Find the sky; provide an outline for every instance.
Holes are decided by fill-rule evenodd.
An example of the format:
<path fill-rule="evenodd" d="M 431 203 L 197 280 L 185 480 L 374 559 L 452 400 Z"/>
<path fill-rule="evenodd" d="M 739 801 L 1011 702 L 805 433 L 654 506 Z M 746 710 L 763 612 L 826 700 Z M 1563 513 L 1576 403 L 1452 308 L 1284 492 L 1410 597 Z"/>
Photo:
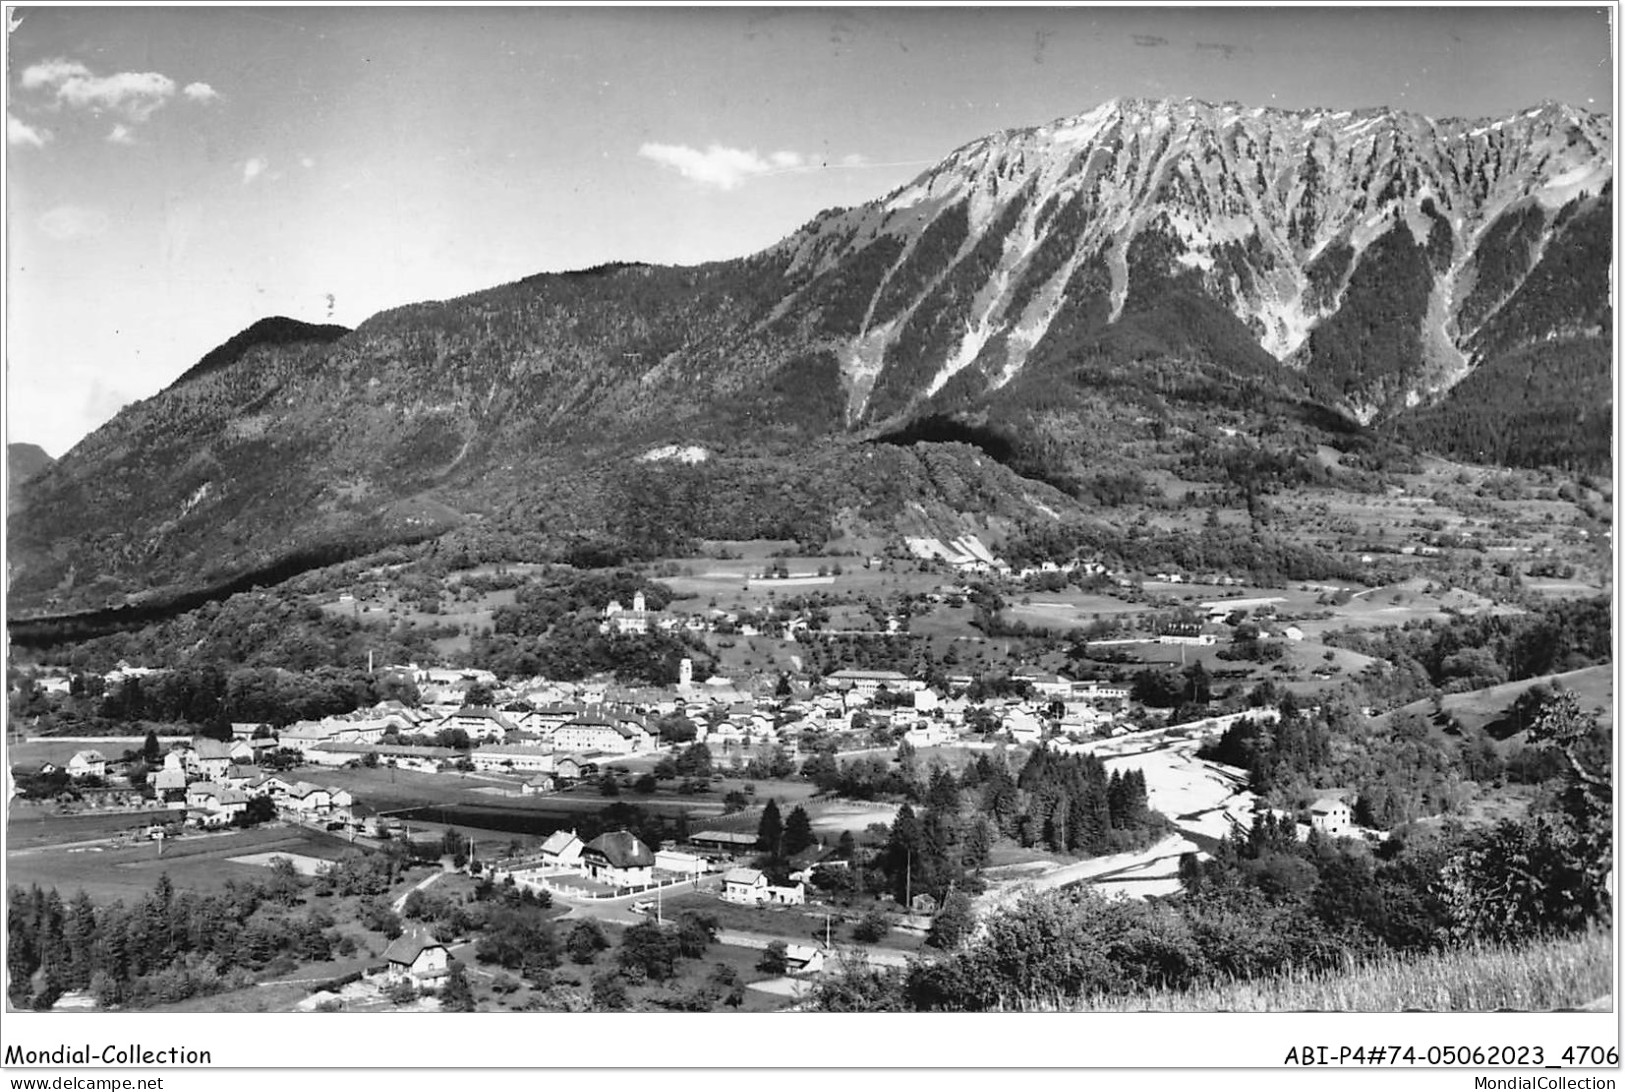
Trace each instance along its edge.
<path fill-rule="evenodd" d="M 955 148 L 988 133 L 1081 113 L 1111 97 L 1195 98 L 1288 108 L 1393 106 L 1434 116 L 1500 117 L 1549 98 L 1611 113 L 1614 91 L 1610 7 L 1534 8 L 534 8 L 9 8 L 6 62 L 6 439 L 39 444 L 57 458 L 128 403 L 158 393 L 211 348 L 268 314 L 354 326 L 385 307 L 464 294 L 533 274 L 626 259 L 681 264 L 746 255 L 770 245 L 827 208 L 860 204 L 903 184 Z"/>

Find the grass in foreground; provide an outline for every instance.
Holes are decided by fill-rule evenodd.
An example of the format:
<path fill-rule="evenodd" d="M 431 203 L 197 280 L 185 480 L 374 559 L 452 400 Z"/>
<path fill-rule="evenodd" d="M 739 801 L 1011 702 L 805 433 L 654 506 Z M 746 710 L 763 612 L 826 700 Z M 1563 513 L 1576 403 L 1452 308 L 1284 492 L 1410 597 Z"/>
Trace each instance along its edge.
<path fill-rule="evenodd" d="M 1481 946 L 1446 953 L 1384 959 L 1342 972 L 1294 973 L 1269 979 L 1226 983 L 1182 991 L 1160 991 L 1134 998 L 1036 999 L 1013 1007 L 1026 1011 L 1097 1011 L 1271 1012 L 1288 1011 L 1389 1012 L 1410 1010 L 1478 1012 L 1502 1010 L 1543 1011 L 1589 1007 L 1611 1012 L 1613 943 L 1608 929 L 1596 926 L 1584 934 L 1509 947 Z"/>

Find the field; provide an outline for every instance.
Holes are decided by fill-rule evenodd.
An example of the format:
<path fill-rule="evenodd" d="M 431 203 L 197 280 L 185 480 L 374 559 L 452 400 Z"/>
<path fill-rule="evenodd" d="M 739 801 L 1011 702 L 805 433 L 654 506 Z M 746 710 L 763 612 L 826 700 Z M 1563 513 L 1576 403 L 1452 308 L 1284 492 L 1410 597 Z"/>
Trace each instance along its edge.
<path fill-rule="evenodd" d="M 917 572 L 913 563 L 888 561 L 880 567 L 869 567 L 863 557 L 773 556 L 795 544 L 766 540 L 750 542 L 733 542 L 718 544 L 740 557 L 723 559 L 706 556 L 663 559 L 658 568 L 668 571 L 675 565 L 677 575 L 654 575 L 659 582 L 671 588 L 677 596 L 693 598 L 676 606 L 683 611 L 715 607 L 722 609 L 759 611 L 773 601 L 797 596 L 824 594 L 845 597 L 931 591 L 943 578 L 933 574 Z M 841 567 L 831 584 L 801 584 L 760 579 L 769 568 L 780 564 L 794 577 L 814 577 L 821 566 L 828 571 Z"/>
<path fill-rule="evenodd" d="M 109 760 L 119 760 L 126 751 L 141 751 L 146 733 L 126 737 L 120 737 L 117 742 L 76 742 L 65 740 L 37 739 L 24 742 L 8 743 L 6 750 L 6 762 L 15 765 L 27 765 L 48 762 L 63 766 L 79 751 L 96 750 Z M 160 738 L 160 745 L 167 748 L 168 740 Z"/>
<path fill-rule="evenodd" d="M 301 828 L 269 824 L 252 830 L 212 834 L 191 834 L 162 843 L 151 841 L 72 846 L 34 844 L 34 848 L 18 849 L 8 831 L 7 883 L 57 888 L 66 897 L 82 888 L 97 902 L 138 898 L 149 890 L 160 875 L 166 873 L 178 889 L 217 890 L 229 879 L 262 880 L 267 875 L 263 867 L 230 859 L 252 855 L 282 853 L 317 859 L 334 859 L 346 848 L 341 840 Z M 82 826 L 70 822 L 63 834 L 82 838 Z"/>
<path fill-rule="evenodd" d="M 1522 693 L 1535 685 L 1555 682 L 1565 688 L 1574 691 L 1584 709 L 1598 712 L 1603 722 L 1612 724 L 1614 717 L 1613 665 L 1598 665 L 1577 671 L 1508 683 L 1474 691 L 1443 696 L 1443 710 L 1458 719 L 1466 729 L 1482 728 L 1497 720 Z M 1410 712 L 1430 719 L 1434 712 L 1432 700 L 1421 700 L 1401 707 L 1379 718 L 1376 723 L 1387 725 L 1397 715 Z"/>

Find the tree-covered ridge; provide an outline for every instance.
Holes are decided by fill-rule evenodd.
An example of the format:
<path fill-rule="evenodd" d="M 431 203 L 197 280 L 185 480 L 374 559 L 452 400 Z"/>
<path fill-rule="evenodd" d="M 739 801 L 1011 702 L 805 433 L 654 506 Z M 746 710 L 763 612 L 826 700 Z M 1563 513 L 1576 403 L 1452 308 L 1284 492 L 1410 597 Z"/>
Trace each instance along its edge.
<path fill-rule="evenodd" d="M 335 324 L 312 324 L 280 316 L 259 320 L 221 345 L 210 351 L 174 382 L 180 384 L 212 372 L 224 369 L 237 362 L 252 348 L 262 345 L 285 345 L 303 342 L 330 343 L 338 340 L 350 332 L 349 328 Z"/>
<path fill-rule="evenodd" d="M 1554 336 L 1589 335 L 1609 340 L 1612 329 L 1610 279 L 1613 257 L 1612 183 L 1608 183 L 1596 197 L 1579 196 L 1559 210 L 1553 220 L 1552 233 L 1538 262 L 1507 300 L 1473 334 L 1466 346 L 1477 363 L 1492 360 L 1497 356 Z"/>
<path fill-rule="evenodd" d="M 1404 386 L 1422 367 L 1422 324 L 1433 287 L 1433 276 L 1426 253 L 1403 224 L 1396 224 L 1366 248 L 1352 270 L 1338 310 L 1313 329 L 1304 350 L 1311 390 L 1329 404 L 1364 403 L 1382 405 L 1403 390 Z"/>
<path fill-rule="evenodd" d="M 1484 320 L 1509 297 L 1531 268 L 1547 219 L 1539 203 L 1530 202 L 1500 215 L 1486 230 L 1479 243 L 1473 263 L 1474 279 L 1472 289 L 1461 302 L 1457 312 L 1458 327 L 1465 333 L 1476 332 Z"/>
<path fill-rule="evenodd" d="M 1608 339 L 1570 337 L 1543 341 L 1507 352 L 1478 366 L 1436 403 L 1405 412 L 1383 428 L 1419 448 L 1440 452 L 1456 459 L 1486 464 L 1531 467 L 1551 466 L 1599 473 L 1613 466 L 1613 353 Z"/>

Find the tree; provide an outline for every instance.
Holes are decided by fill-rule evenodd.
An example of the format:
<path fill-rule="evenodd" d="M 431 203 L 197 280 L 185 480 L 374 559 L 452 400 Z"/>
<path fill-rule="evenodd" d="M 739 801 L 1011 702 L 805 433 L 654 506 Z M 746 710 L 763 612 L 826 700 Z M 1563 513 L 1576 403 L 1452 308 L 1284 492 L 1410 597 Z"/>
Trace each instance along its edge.
<path fill-rule="evenodd" d="M 675 974 L 677 962 L 681 955 L 678 937 L 650 921 L 627 928 L 617 954 L 617 960 L 622 970 L 658 981 L 670 978 Z"/>
<path fill-rule="evenodd" d="M 744 1001 L 744 988 L 738 981 L 737 972 L 729 965 L 722 963 L 716 963 L 707 979 L 706 989 L 712 997 L 731 1007 L 737 1009 Z"/>
<path fill-rule="evenodd" d="M 675 761 L 678 774 L 687 777 L 709 777 L 712 771 L 713 757 L 709 747 L 704 742 L 697 742 L 682 751 Z"/>
<path fill-rule="evenodd" d="M 878 906 L 871 906 L 854 926 L 852 931 L 854 939 L 867 944 L 877 943 L 890 931 L 891 923 L 887 914 Z"/>
<path fill-rule="evenodd" d="M 783 975 L 788 971 L 787 946 L 785 942 L 780 940 L 776 940 L 769 943 L 756 965 L 756 969 L 764 973 L 776 975 Z"/>
<path fill-rule="evenodd" d="M 275 804 L 270 797 L 257 796 L 250 799 L 245 809 L 234 818 L 234 825 L 245 828 L 252 827 L 275 819 L 277 814 Z"/>
<path fill-rule="evenodd" d="M 620 975 L 610 972 L 601 972 L 593 977 L 591 990 L 592 1008 L 598 1011 L 622 1011 L 627 1008 L 628 998 L 625 982 Z"/>
<path fill-rule="evenodd" d="M 462 964 L 456 960 L 451 960 L 450 969 L 440 994 L 441 1011 L 456 1012 L 475 1012 L 474 998 Z"/>
<path fill-rule="evenodd" d="M 575 923 L 566 940 L 566 948 L 571 960 L 578 964 L 585 965 L 593 963 L 598 952 L 608 948 L 609 944 L 598 922 L 593 919 L 585 918 Z"/>
<path fill-rule="evenodd" d="M 785 856 L 792 856 L 814 845 L 816 840 L 812 830 L 810 818 L 804 807 L 797 805 L 792 810 L 785 824 L 783 839 L 783 848 Z"/>
<path fill-rule="evenodd" d="M 759 850 L 776 858 L 780 856 L 783 848 L 785 829 L 776 801 L 770 799 L 764 810 L 758 826 L 756 846 Z"/>
<path fill-rule="evenodd" d="M 149 767 L 154 766 L 162 761 L 162 750 L 155 731 L 149 730 L 144 741 L 142 751 L 142 758 Z"/>
<path fill-rule="evenodd" d="M 464 701 L 465 706 L 480 707 L 490 707 L 494 701 L 494 695 L 492 689 L 488 685 L 475 683 L 468 688 L 465 694 Z"/>
<path fill-rule="evenodd" d="M 927 944 L 945 950 L 953 950 L 969 935 L 974 927 L 974 916 L 970 899 L 962 892 L 955 890 L 949 892 L 933 921 L 927 937 Z"/>
<path fill-rule="evenodd" d="M 698 958 L 704 955 L 710 944 L 714 942 L 719 928 L 717 920 L 714 916 L 693 911 L 683 911 L 678 918 L 677 937 L 680 954 L 685 958 Z"/>

